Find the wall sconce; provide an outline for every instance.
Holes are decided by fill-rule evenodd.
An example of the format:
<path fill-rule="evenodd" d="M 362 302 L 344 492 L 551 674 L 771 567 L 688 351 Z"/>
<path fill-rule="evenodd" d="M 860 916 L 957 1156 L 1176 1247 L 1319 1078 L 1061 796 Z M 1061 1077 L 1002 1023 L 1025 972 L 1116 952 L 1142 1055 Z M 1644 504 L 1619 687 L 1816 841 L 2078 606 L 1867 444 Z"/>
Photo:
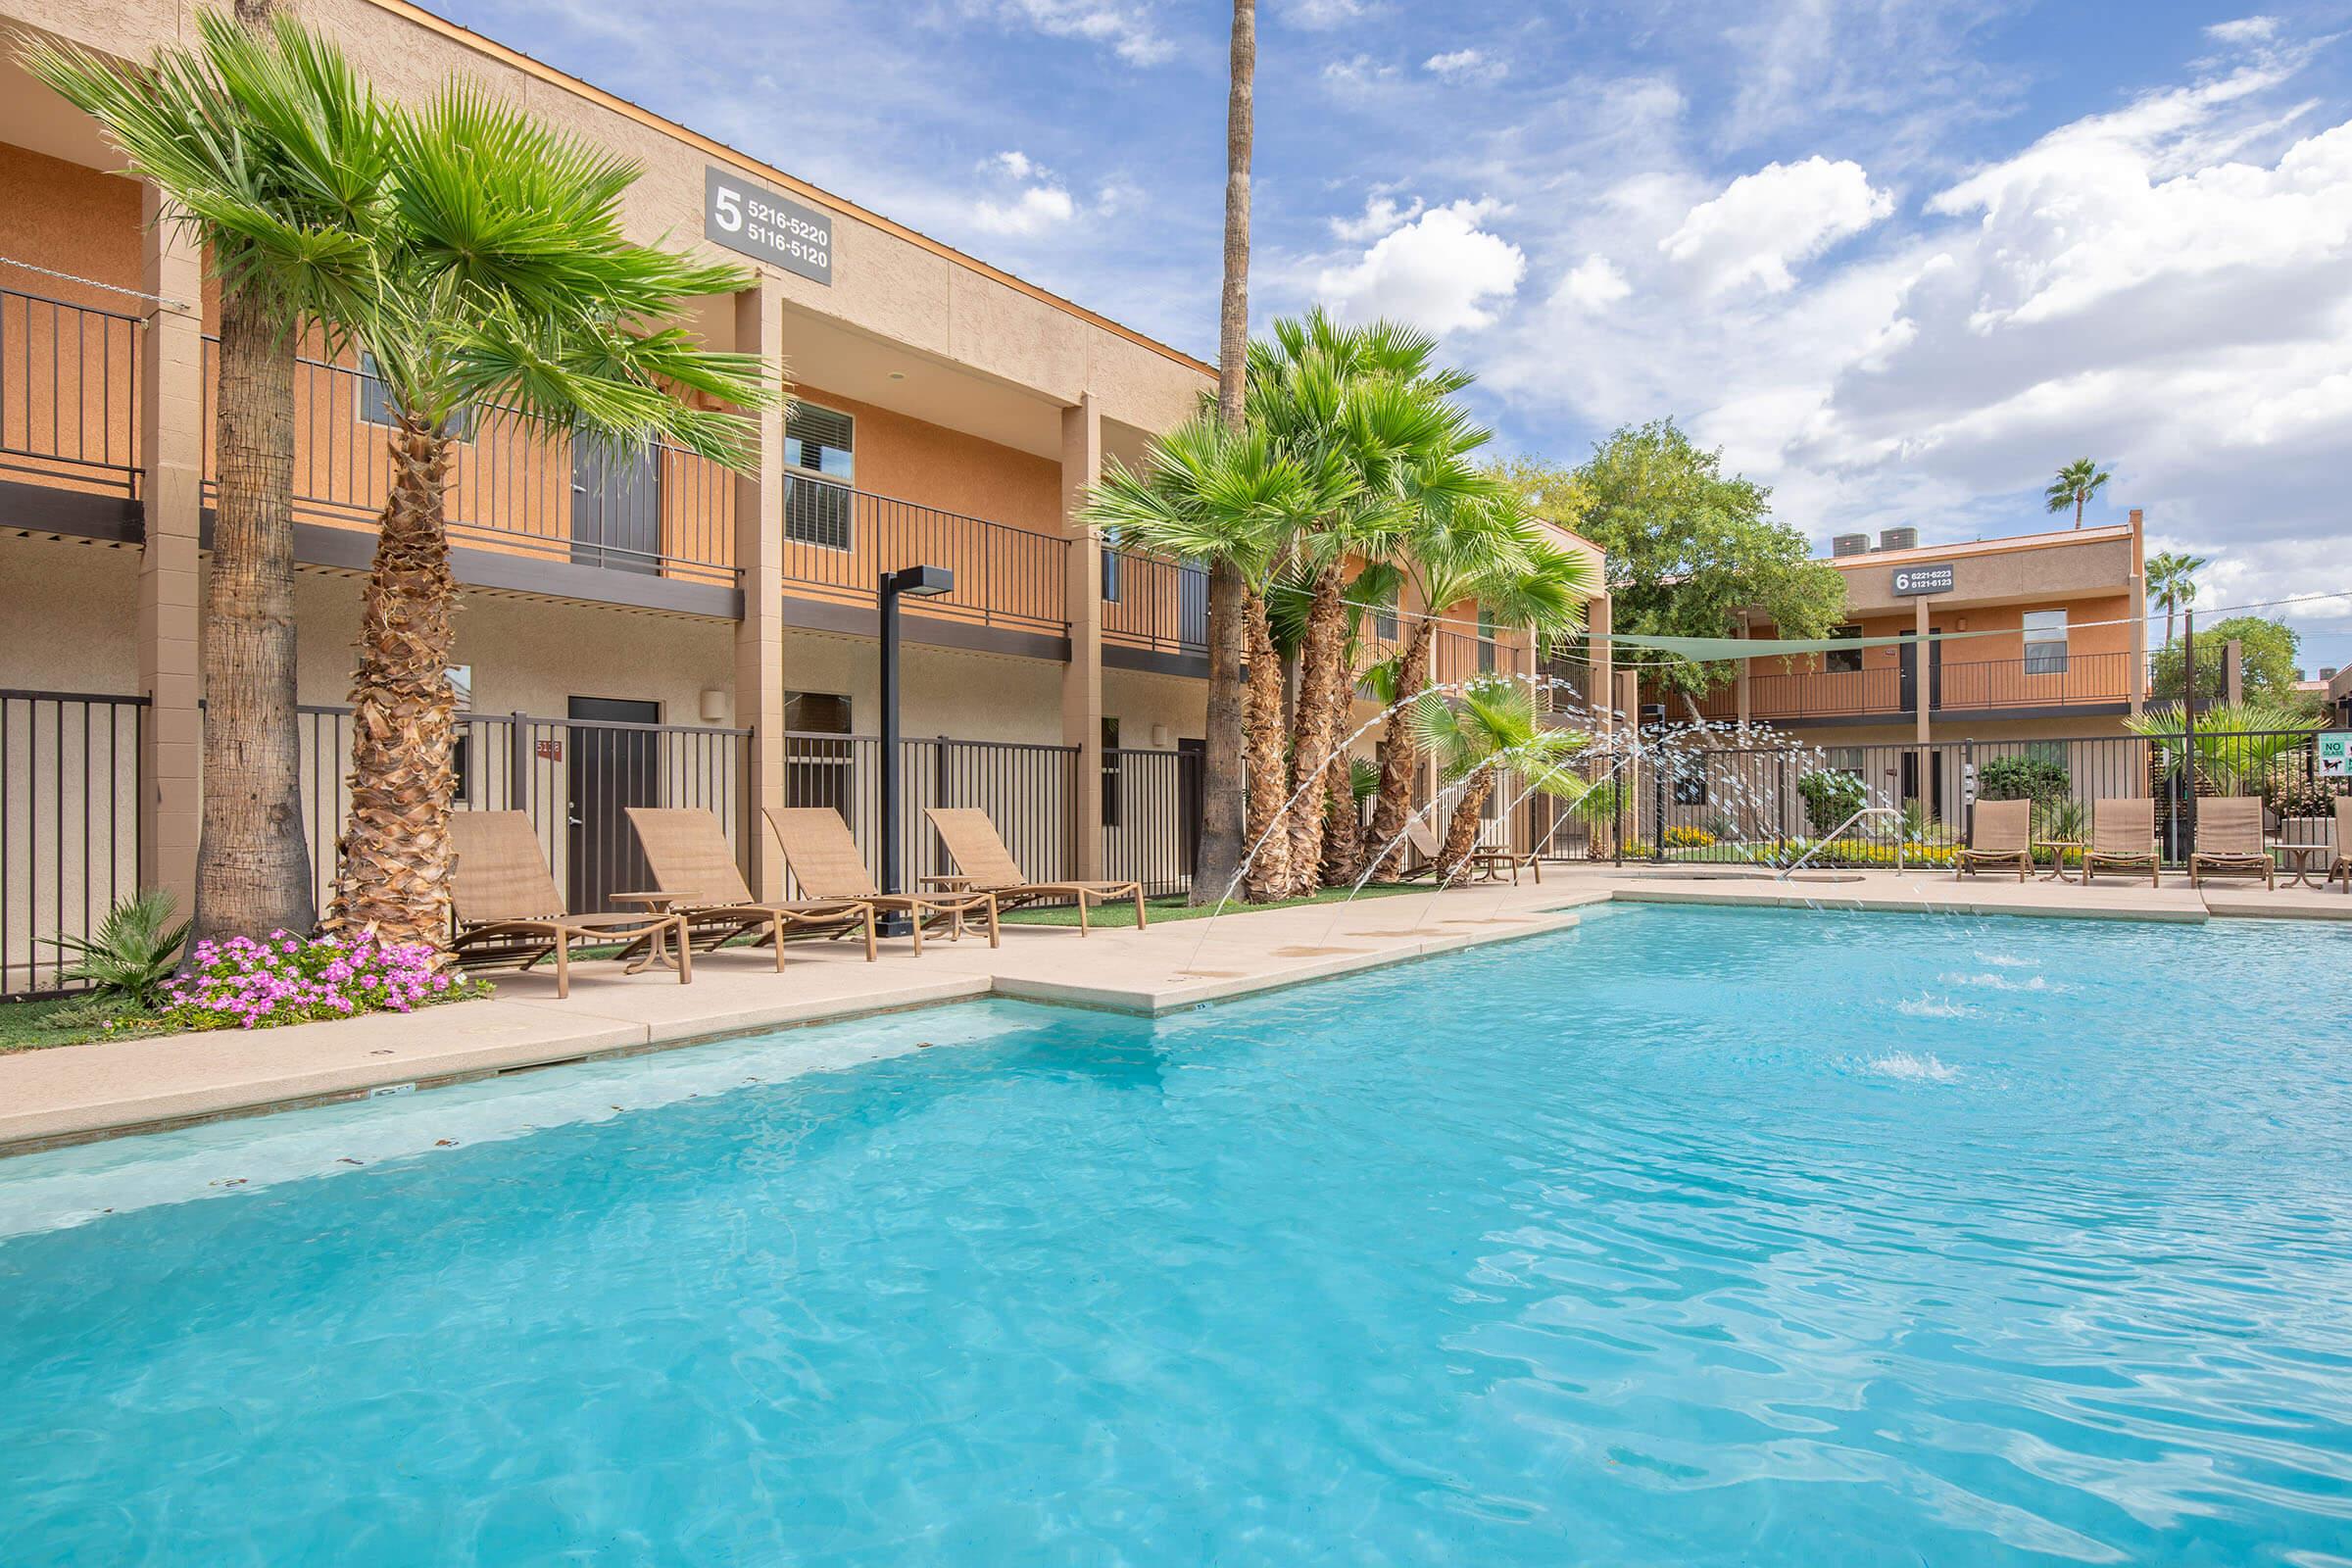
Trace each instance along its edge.
<path fill-rule="evenodd" d="M 1164 723 L 1154 723 L 1151 730 L 1151 743 L 1153 749 L 1166 750 L 1172 746 L 1172 736 L 1169 727 Z"/>
<path fill-rule="evenodd" d="M 1967 619 L 1964 615 L 1957 618 L 1957 629 L 1963 631 L 1967 630 L 1968 624 Z"/>
<path fill-rule="evenodd" d="M 729 693 L 719 688 L 707 688 L 700 692 L 699 710 L 702 721 L 714 724 L 723 722 L 729 714 Z"/>

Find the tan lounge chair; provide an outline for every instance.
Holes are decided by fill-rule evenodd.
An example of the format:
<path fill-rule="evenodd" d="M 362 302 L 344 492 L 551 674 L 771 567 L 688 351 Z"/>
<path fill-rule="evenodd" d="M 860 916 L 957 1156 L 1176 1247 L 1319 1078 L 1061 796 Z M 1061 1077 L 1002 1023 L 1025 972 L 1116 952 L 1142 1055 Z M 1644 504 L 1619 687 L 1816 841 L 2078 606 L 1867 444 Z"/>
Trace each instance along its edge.
<path fill-rule="evenodd" d="M 2263 841 L 2264 808 L 2260 797 L 2209 797 L 2196 802 L 2195 843 L 2188 863 L 2191 885 L 2198 888 L 2207 874 L 2261 874 L 2268 889 L 2275 888 L 2276 865 Z"/>
<path fill-rule="evenodd" d="M 1000 946 L 998 897 L 992 890 L 884 895 L 875 885 L 845 820 L 837 809 L 820 808 L 767 808 L 763 813 L 803 893 L 819 900 L 850 900 L 869 905 L 877 910 L 903 910 L 912 917 L 913 952 L 921 954 L 924 925 L 946 923 L 958 935 L 964 918 L 975 914 L 985 917 L 991 948 Z"/>
<path fill-rule="evenodd" d="M 1983 867 L 2016 867 L 2021 882 L 2031 879 L 2033 868 L 2030 838 L 2032 802 L 2028 800 L 1979 802 L 1975 804 L 1970 845 L 1956 853 L 1955 877 L 1973 874 Z"/>
<path fill-rule="evenodd" d="M 1443 857 L 1443 843 L 1433 827 L 1423 818 L 1415 817 L 1406 822 L 1405 841 L 1413 857 L 1412 862 L 1397 873 L 1396 880 L 1404 883 L 1436 875 Z M 1532 867 L 1537 884 L 1541 884 L 1541 864 L 1533 854 L 1518 856 L 1505 849 L 1476 844 L 1465 858 L 1464 867 L 1490 880 L 1498 880 L 1506 868 L 1514 885 L 1518 882 L 1521 865 Z"/>
<path fill-rule="evenodd" d="M 930 808 L 927 813 L 960 874 L 954 877 L 925 879 L 956 891 L 993 892 L 1001 908 L 1009 909 L 1044 901 L 1074 900 L 1077 904 L 1081 936 L 1089 932 L 1088 912 L 1091 904 L 1132 898 L 1139 931 L 1148 923 L 1140 881 L 1073 881 L 1037 883 L 1028 880 L 1004 844 L 987 812 L 974 808 Z"/>
<path fill-rule="evenodd" d="M 660 892 L 670 897 L 696 937 L 708 950 L 753 930 L 762 932 L 760 945 L 773 945 L 777 970 L 785 968 L 784 938 L 795 931 L 839 936 L 862 930 L 868 961 L 877 957 L 873 905 L 856 900 L 768 902 L 756 899 L 743 876 L 717 818 L 706 809 L 632 807 L 626 810 Z"/>
<path fill-rule="evenodd" d="M 2092 842 L 2084 853 L 2082 881 L 2087 887 L 2100 868 L 2148 872 L 2152 886 L 2160 885 L 2159 858 L 2154 826 L 2154 800 L 2146 798 L 2101 799 L 2093 803 Z"/>
<path fill-rule="evenodd" d="M 2333 832 L 2334 853 L 2326 881 L 2332 882 L 2341 877 L 2347 897 L 2352 895 L 2352 796 L 2341 796 L 2334 801 Z"/>
<path fill-rule="evenodd" d="M 526 970 L 553 955 L 558 998 L 568 997 L 570 947 L 580 943 L 626 942 L 621 956 L 642 954 L 631 974 L 652 960 L 667 961 L 666 944 L 676 941 L 675 963 L 681 985 L 691 981 L 691 958 L 686 922 L 676 913 L 569 914 L 526 814 L 518 811 L 457 810 L 450 815 L 450 832 L 456 858 L 452 880 L 453 955 L 468 968 L 514 967 Z"/>

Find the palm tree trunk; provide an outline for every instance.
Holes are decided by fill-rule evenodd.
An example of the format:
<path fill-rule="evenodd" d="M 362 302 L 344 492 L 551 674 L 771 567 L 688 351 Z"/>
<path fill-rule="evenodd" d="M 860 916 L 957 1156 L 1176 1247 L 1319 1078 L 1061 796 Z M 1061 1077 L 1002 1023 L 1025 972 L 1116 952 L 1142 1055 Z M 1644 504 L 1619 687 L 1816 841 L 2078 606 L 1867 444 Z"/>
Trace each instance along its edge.
<path fill-rule="evenodd" d="M 391 441 L 393 482 L 364 601 L 354 686 L 351 798 L 330 929 L 371 934 L 381 942 L 445 947 L 449 936 L 451 858 L 447 826 L 454 783 L 450 766 L 455 704 L 446 678 L 453 647 L 451 615 L 456 598 L 445 528 L 444 503 L 451 455 L 449 438 L 433 426 L 403 413 Z"/>
<path fill-rule="evenodd" d="M 1439 860 L 1438 878 L 1441 884 L 1453 878 L 1476 845 L 1482 822 L 1483 806 L 1495 787 L 1496 775 L 1494 768 L 1482 768 L 1469 782 L 1451 816 Z"/>
<path fill-rule="evenodd" d="M 1389 848 L 1402 833 L 1411 808 L 1413 773 L 1420 757 L 1403 705 L 1418 697 L 1428 683 L 1435 620 L 1425 615 L 1415 620 L 1401 656 L 1396 685 L 1397 707 L 1387 718 L 1380 754 L 1381 780 L 1372 820 L 1363 835 L 1364 856 L 1382 856 L 1378 875 L 1390 875 L 1405 852 L 1401 844 Z"/>
<path fill-rule="evenodd" d="M 2075 527 L 2078 531 L 2082 527 L 2086 497 L 2085 493 L 2078 491 L 2075 498 L 2077 505 Z"/>
<path fill-rule="evenodd" d="M 1326 770 L 1326 817 L 1320 874 L 1323 887 L 1350 885 L 1361 869 L 1363 851 L 1360 813 L 1353 791 L 1353 777 L 1348 754 L 1336 748 Z"/>
<path fill-rule="evenodd" d="M 1346 609 L 1341 567 L 1333 565 L 1320 572 L 1312 583 L 1305 631 L 1301 647 L 1293 750 L 1294 778 L 1300 783 L 1321 777 L 1332 759 L 1335 738 L 1347 699 L 1345 660 Z M 1292 806 L 1289 828 L 1292 895 L 1302 896 L 1313 892 L 1321 858 L 1327 811 L 1319 789 L 1309 789 Z"/>
<path fill-rule="evenodd" d="M 1246 866 L 1245 897 L 1254 904 L 1287 897 L 1290 881 L 1290 842 L 1283 828 L 1282 809 L 1287 789 L 1284 766 L 1283 682 L 1280 662 L 1275 654 L 1262 598 L 1246 590 L 1245 616 L 1249 638 L 1247 846 L 1255 846 Z"/>
<path fill-rule="evenodd" d="M 316 926 L 314 884 L 302 808 L 296 676 L 291 501 L 294 431 L 294 322 L 239 289 L 222 290 L 216 434 L 218 494 L 201 662 L 205 710 L 202 734 L 203 792 L 191 942 L 266 937 L 276 930 L 306 935 Z"/>
<path fill-rule="evenodd" d="M 1212 565 L 1209 581 L 1208 684 L 1204 738 L 1203 818 L 1198 863 L 1190 897 L 1196 905 L 1220 896 L 1239 866 L 1246 832 L 1246 705 L 1244 664 L 1250 650 L 1249 590 L 1239 567 L 1223 562 Z M 1254 0 L 1235 0 L 1229 63 L 1228 156 L 1219 343 L 1219 410 L 1226 426 L 1239 430 L 1244 422 L 1255 43 Z"/>

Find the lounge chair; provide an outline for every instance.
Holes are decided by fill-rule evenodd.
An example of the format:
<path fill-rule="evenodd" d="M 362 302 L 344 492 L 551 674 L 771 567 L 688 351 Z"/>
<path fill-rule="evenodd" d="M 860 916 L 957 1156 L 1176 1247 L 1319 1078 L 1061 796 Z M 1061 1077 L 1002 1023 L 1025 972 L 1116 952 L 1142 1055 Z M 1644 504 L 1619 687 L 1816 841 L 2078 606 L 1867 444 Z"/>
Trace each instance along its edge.
<path fill-rule="evenodd" d="M 654 960 L 667 961 L 666 945 L 673 938 L 679 983 L 690 983 L 691 965 L 687 926 L 680 914 L 664 912 L 583 914 L 565 913 L 564 901 L 526 814 L 519 811 L 458 810 L 450 815 L 450 832 L 456 858 L 452 880 L 453 955 L 468 968 L 515 967 L 524 971 L 553 955 L 558 998 L 568 997 L 570 949 L 576 944 L 625 942 L 621 956 L 643 954 L 629 973 Z"/>
<path fill-rule="evenodd" d="M 905 911 L 912 917 L 913 952 L 920 956 L 924 926 L 946 923 L 957 935 L 966 916 L 984 915 L 992 949 L 1000 945 L 998 896 L 990 890 L 886 895 L 877 889 L 844 818 L 832 808 L 766 808 L 764 814 L 800 889 L 813 899 L 857 901 L 879 910 Z"/>
<path fill-rule="evenodd" d="M 2341 877 L 2346 895 L 2352 897 L 2352 796 L 2340 796 L 2333 802 L 2333 835 L 2334 853 L 2326 881 L 2331 882 Z"/>
<path fill-rule="evenodd" d="M 867 960 L 877 957 L 873 905 L 857 900 L 768 902 L 757 899 L 745 880 L 717 818 L 706 809 L 632 807 L 626 810 L 660 893 L 668 897 L 706 950 L 754 931 L 760 931 L 760 945 L 774 945 L 777 970 L 785 968 L 784 938 L 794 932 L 839 936 L 862 930 Z"/>
<path fill-rule="evenodd" d="M 2134 871 L 2145 870 L 2153 885 L 2159 885 L 2159 858 L 2154 826 L 2154 800 L 2146 798 L 2100 799 L 2093 803 L 2092 841 L 2085 852 L 2082 863 L 2082 882 L 2087 887 L 2100 868 Z"/>
<path fill-rule="evenodd" d="M 2276 865 L 2264 843 L 2264 805 L 2258 796 L 2205 798 L 2196 802 L 2195 844 L 2187 863 L 2192 887 L 2199 887 L 2208 874 L 2261 874 L 2268 889 L 2275 888 Z"/>
<path fill-rule="evenodd" d="M 1970 844 L 1956 853 L 1955 877 L 1972 874 L 1984 867 L 2016 867 L 2021 883 L 2030 879 L 2034 864 L 2031 850 L 2031 800 L 1980 801 L 1974 806 Z"/>
<path fill-rule="evenodd" d="M 1089 881 L 1030 882 L 1010 855 L 986 811 L 975 808 L 930 808 L 927 813 L 960 874 L 924 879 L 952 891 L 993 893 L 1002 910 L 1047 901 L 1075 900 L 1081 936 L 1089 932 L 1089 905 L 1119 899 L 1132 899 L 1140 931 L 1148 924 L 1140 881 Z"/>
<path fill-rule="evenodd" d="M 1426 820 L 1416 817 L 1407 822 L 1404 838 L 1413 859 L 1396 874 L 1396 881 L 1410 882 L 1425 877 L 1435 877 L 1443 858 L 1443 842 Z M 1475 844 L 1465 859 L 1464 867 L 1490 880 L 1499 880 L 1506 868 L 1514 885 L 1518 882 L 1521 865 L 1532 867 L 1536 882 L 1541 883 L 1540 861 L 1532 853 L 1520 857 L 1506 849 Z"/>

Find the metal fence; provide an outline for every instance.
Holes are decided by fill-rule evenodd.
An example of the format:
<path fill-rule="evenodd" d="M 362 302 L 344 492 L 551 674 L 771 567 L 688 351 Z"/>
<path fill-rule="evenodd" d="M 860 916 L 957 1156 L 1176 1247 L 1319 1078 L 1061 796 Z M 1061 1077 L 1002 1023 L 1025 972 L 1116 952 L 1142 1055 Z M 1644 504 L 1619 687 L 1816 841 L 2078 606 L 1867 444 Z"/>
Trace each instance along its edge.
<path fill-rule="evenodd" d="M 1103 548 L 1102 632 L 1104 642 L 1164 652 L 1197 654 L 1206 652 L 1208 626 L 1208 572 L 1205 566 L 1182 563 L 1139 551 Z"/>
<path fill-rule="evenodd" d="M 136 389 L 139 322 L 135 318 L 11 290 L 0 290 L 0 472 L 33 477 L 49 485 L 129 495 L 135 491 L 138 465 Z"/>
<path fill-rule="evenodd" d="M 12 690 L 0 693 L 0 996 L 13 998 L 58 991 L 74 959 L 46 938 L 90 936 L 112 906 L 137 891 L 139 863 L 140 737 L 147 704 L 144 698 Z"/>
<path fill-rule="evenodd" d="M 1105 749 L 1102 762 L 1104 875 L 1113 880 L 1139 880 L 1148 895 L 1157 896 L 1189 890 L 1196 869 L 1201 821 L 1204 756 L 1199 751 Z"/>
<path fill-rule="evenodd" d="M 951 592 L 907 603 L 907 613 L 1055 634 L 1066 631 L 1064 576 L 1068 539 L 856 490 L 826 480 L 794 476 L 786 488 L 782 573 L 791 594 L 870 608 L 879 573 L 918 564 L 947 567 L 955 576 Z"/>
<path fill-rule="evenodd" d="M 1968 837 L 1971 806 L 1980 799 L 2034 798 L 2036 842 L 2086 842 L 2098 801 L 2140 797 L 2152 801 L 2164 863 L 2181 865 L 2193 844 L 2194 801 L 2219 796 L 2256 796 L 2264 801 L 2266 831 L 2288 842 L 2328 842 L 2334 798 L 2352 793 L 2352 778 L 2321 773 L 2317 742 L 2309 732 L 2198 733 L 2194 742 L 2133 735 L 1855 746 L 1774 744 L 1737 748 L 1664 740 L 1623 766 L 1624 799 L 1606 854 L 1674 860 L 1776 860 L 1801 854 L 1864 807 L 1874 813 L 1845 827 L 1813 857 L 1815 864 L 1892 865 L 1899 846 L 1906 864 L 1941 865 Z"/>
<path fill-rule="evenodd" d="M 932 807 L 972 807 L 987 811 L 1013 858 L 1034 881 L 1065 879 L 1075 874 L 1076 748 L 1024 743 L 961 741 L 943 737 L 902 739 L 900 815 L 886 830 L 897 833 L 907 888 L 918 891 L 923 877 L 953 875 L 955 868 L 924 813 Z M 786 800 L 791 807 L 832 807 L 848 820 L 871 875 L 880 883 L 883 834 L 879 737 L 793 732 L 786 737 Z"/>

